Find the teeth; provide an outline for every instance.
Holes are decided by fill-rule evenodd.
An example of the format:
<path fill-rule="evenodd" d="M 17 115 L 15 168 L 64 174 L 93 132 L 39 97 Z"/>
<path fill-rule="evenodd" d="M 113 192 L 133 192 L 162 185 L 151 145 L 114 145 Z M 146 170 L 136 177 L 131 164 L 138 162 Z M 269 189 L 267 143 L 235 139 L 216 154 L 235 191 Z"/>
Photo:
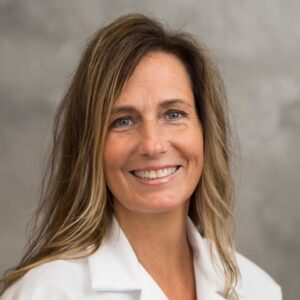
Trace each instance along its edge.
<path fill-rule="evenodd" d="M 177 169 L 177 167 L 171 167 L 169 168 L 161 169 L 154 171 L 155 170 L 147 171 L 133 171 L 133 174 L 138 177 L 140 178 L 147 179 L 155 179 L 165 177 L 170 175 L 174 173 Z"/>

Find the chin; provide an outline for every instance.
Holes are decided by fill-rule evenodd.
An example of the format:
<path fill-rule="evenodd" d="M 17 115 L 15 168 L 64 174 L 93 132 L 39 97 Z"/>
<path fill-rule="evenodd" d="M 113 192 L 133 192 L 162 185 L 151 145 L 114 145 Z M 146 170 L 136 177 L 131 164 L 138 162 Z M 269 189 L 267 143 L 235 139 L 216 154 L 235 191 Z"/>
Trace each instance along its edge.
<path fill-rule="evenodd" d="M 157 199 L 157 201 L 153 199 L 143 205 L 129 205 L 131 206 L 126 208 L 132 212 L 133 212 L 149 214 L 153 214 L 168 213 L 174 211 L 178 211 L 184 209 L 187 203 L 182 201 L 178 201 L 178 202 L 174 201 L 174 197 L 173 199 L 166 199 L 164 200 L 160 198 L 161 199 Z"/>

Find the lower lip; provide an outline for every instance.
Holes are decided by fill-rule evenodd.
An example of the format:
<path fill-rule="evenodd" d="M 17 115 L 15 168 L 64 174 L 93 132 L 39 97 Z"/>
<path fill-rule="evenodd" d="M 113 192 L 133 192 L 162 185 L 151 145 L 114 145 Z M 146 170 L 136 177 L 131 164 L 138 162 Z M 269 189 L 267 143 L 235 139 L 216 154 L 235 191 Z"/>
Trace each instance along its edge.
<path fill-rule="evenodd" d="M 165 184 L 173 180 L 181 171 L 182 167 L 180 166 L 175 172 L 168 176 L 156 179 L 145 179 L 137 177 L 131 173 L 130 173 L 132 177 L 138 181 L 138 182 L 148 186 L 155 186 Z"/>

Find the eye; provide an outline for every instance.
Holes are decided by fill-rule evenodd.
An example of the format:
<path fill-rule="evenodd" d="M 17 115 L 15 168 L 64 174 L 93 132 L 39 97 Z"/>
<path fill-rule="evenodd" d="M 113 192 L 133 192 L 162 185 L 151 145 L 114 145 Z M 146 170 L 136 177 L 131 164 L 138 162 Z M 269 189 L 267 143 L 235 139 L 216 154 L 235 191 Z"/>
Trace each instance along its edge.
<path fill-rule="evenodd" d="M 177 110 L 168 110 L 166 114 L 169 119 L 172 120 L 176 120 L 181 119 L 181 118 L 186 116 L 188 114 L 183 111 Z"/>
<path fill-rule="evenodd" d="M 131 125 L 133 121 L 131 117 L 124 117 L 117 119 L 115 121 L 114 120 L 111 126 L 115 128 L 122 128 L 127 127 Z"/>

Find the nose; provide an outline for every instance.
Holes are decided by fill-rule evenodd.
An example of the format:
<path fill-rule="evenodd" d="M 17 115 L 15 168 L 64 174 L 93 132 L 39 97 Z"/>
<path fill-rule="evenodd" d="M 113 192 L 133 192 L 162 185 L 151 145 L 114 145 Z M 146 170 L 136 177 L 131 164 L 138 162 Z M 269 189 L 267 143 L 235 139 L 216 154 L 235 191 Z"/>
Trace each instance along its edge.
<path fill-rule="evenodd" d="M 143 126 L 140 133 L 139 150 L 140 155 L 145 156 L 152 157 L 156 157 L 167 152 L 169 146 L 169 142 L 167 136 L 162 127 L 158 122 L 152 121 L 147 121 Z"/>

